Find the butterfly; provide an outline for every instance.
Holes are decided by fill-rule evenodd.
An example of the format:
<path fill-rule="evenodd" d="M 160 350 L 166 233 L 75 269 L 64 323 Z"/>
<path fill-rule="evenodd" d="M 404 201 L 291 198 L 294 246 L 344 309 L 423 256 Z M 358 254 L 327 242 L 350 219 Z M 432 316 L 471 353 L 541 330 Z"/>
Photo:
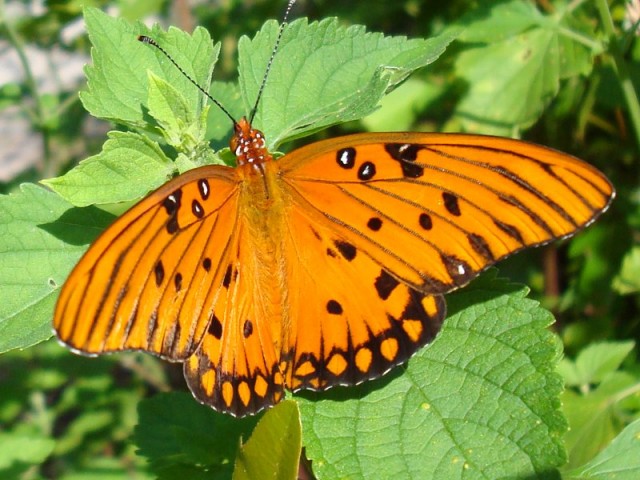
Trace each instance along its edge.
<path fill-rule="evenodd" d="M 147 351 L 172 362 L 182 362 L 186 381 L 196 399 L 218 411 L 241 417 L 279 403 L 286 390 L 324 390 L 336 385 L 352 385 L 379 377 L 404 362 L 436 336 L 446 315 L 445 294 L 467 284 L 482 271 L 514 252 L 571 235 L 590 224 L 608 207 L 615 191 L 603 173 L 572 156 L 522 141 L 473 135 L 417 133 L 365 133 L 329 139 L 306 145 L 276 160 L 267 149 L 263 134 L 245 117 L 235 123 L 230 146 L 237 159 L 237 168 L 217 165 L 195 168 L 166 183 L 118 218 L 89 248 L 63 285 L 54 313 L 54 328 L 60 341 L 78 353 L 92 354 L 131 350 Z"/>

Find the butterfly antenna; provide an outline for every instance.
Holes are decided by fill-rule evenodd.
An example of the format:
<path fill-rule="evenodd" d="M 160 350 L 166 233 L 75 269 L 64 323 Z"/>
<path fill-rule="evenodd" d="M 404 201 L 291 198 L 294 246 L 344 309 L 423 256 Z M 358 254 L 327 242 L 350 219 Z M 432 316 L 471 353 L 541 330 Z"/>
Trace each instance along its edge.
<path fill-rule="evenodd" d="M 237 123 L 233 116 L 229 112 L 219 101 L 214 98 L 201 86 L 173 59 L 169 53 L 164 49 L 153 39 L 145 35 L 139 35 L 137 38 L 140 42 L 148 44 L 159 50 L 162 54 L 166 56 L 173 65 L 197 88 L 229 118 L 235 126 Z"/>
<path fill-rule="evenodd" d="M 250 115 L 249 122 L 251 125 L 257 112 L 258 106 L 266 84 L 267 79 L 279 46 L 285 27 L 286 27 L 288 18 L 293 6 L 296 2 L 296 0 L 290 0 L 285 11 L 272 52 L 267 65 L 257 96 L 256 101 Z"/>

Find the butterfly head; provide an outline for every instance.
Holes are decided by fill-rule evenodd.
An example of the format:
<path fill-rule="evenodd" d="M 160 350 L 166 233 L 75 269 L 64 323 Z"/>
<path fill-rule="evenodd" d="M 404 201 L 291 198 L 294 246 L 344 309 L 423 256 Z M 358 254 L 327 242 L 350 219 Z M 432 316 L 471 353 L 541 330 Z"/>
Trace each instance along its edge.
<path fill-rule="evenodd" d="M 244 117 L 234 124 L 234 134 L 230 141 L 230 147 L 236 156 L 238 166 L 248 165 L 252 165 L 256 168 L 273 159 L 267 149 L 264 136 L 259 130 L 252 128 L 250 122 Z"/>

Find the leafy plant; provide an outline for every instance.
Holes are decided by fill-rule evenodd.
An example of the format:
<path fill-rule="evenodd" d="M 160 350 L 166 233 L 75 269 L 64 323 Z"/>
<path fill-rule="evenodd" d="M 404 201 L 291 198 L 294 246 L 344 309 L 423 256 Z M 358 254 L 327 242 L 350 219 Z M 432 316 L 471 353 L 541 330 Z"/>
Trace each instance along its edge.
<path fill-rule="evenodd" d="M 50 320 L 58 290 L 87 245 L 128 205 L 173 176 L 201 164 L 229 162 L 224 142 L 232 128 L 229 120 L 157 51 L 135 40 L 140 33 L 152 36 L 201 85 L 211 85 L 211 92 L 237 119 L 251 109 L 272 48 L 278 24 L 268 21 L 253 39 L 242 37 L 239 42 L 239 84 L 210 81 L 220 50 L 203 28 L 190 35 L 172 28 L 167 33 L 86 9 L 85 20 L 94 46 L 87 87 L 80 97 L 87 111 L 129 130 L 113 132 L 99 153 L 62 176 L 44 182 L 51 190 L 29 183 L 0 200 L 0 352 L 14 351 L 4 355 L 0 419 L 3 445 L 11 445 L 0 457 L 0 475 L 7 478 L 253 478 L 267 471 L 278 471 L 274 478 L 295 478 L 299 467 L 318 478 L 602 478 L 616 469 L 633 479 L 637 469 L 638 361 L 630 355 L 634 342 L 607 343 L 581 348 L 617 328 L 614 305 L 633 319 L 623 338 L 637 336 L 637 289 L 633 280 L 639 275 L 631 234 L 638 229 L 637 147 L 605 142 L 599 131 L 584 157 L 600 157 L 596 163 L 616 179 L 622 206 L 611 214 L 622 220 L 615 230 L 605 220 L 573 244 L 569 264 L 573 275 L 559 303 L 566 319 L 578 320 L 563 331 L 563 341 L 578 353 L 575 361 L 562 360 L 559 338 L 547 329 L 554 319 L 537 302 L 526 298 L 527 290 L 499 279 L 490 272 L 464 290 L 449 296 L 449 316 L 438 339 L 400 367 L 379 380 L 323 393 L 301 393 L 258 418 L 235 420 L 195 403 L 188 393 L 156 393 L 171 388 L 171 378 L 151 358 L 130 354 L 87 360 L 72 357 L 52 342 L 17 353 L 50 337 Z M 543 12 L 527 1 L 496 2 L 473 11 L 427 41 L 369 33 L 361 26 L 343 27 L 335 20 L 294 20 L 286 31 L 255 120 L 273 150 L 345 121 L 363 120 L 371 128 L 410 128 L 426 109 L 445 127 L 517 135 L 537 122 L 543 138 L 556 139 L 564 124 L 583 125 L 556 143 L 561 148 L 585 137 L 585 120 L 630 104 L 628 83 L 616 103 L 596 87 L 605 81 L 606 69 L 594 60 L 603 57 L 605 66 L 627 61 L 632 72 L 639 53 L 631 49 L 630 61 L 620 54 L 623 36 L 601 34 L 582 2 L 556 2 L 554 12 Z M 429 68 L 430 73 L 404 80 L 414 71 L 443 57 Z M 634 299 L 628 308 L 608 286 Z M 518 259 L 505 268 L 522 275 Z M 608 326 L 593 332 L 595 318 Z M 617 43 L 615 56 L 608 52 L 612 41 Z M 139 400 L 150 389 L 152 399 Z M 298 468 L 302 445 L 305 459 Z"/>

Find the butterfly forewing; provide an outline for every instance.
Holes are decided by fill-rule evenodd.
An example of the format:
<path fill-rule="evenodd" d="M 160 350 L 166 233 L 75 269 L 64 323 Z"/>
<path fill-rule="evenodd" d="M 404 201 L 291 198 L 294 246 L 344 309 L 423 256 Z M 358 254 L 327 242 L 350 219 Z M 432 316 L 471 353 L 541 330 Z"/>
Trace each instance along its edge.
<path fill-rule="evenodd" d="M 570 234 L 590 223 L 608 206 L 613 194 L 612 186 L 598 170 L 572 157 L 543 147 L 512 140 L 481 136 L 408 133 L 354 135 L 315 143 L 285 156 L 279 163 L 298 203 L 330 221 L 337 232 L 380 265 L 384 265 L 395 277 L 424 293 L 444 293 L 467 283 L 486 267 L 523 247 L 538 245 Z"/>
<path fill-rule="evenodd" d="M 54 317 L 54 325 L 59 339 L 77 351 L 90 354 L 131 349 L 145 350 L 173 360 L 182 360 L 189 356 L 199 343 L 209 322 L 213 307 L 212 290 L 223 281 L 224 273 L 220 266 L 226 262 L 229 252 L 225 246 L 229 241 L 237 220 L 237 182 L 233 169 L 226 167 L 205 167 L 187 173 L 168 183 L 124 214 L 97 239 L 70 275 L 61 291 Z"/>

